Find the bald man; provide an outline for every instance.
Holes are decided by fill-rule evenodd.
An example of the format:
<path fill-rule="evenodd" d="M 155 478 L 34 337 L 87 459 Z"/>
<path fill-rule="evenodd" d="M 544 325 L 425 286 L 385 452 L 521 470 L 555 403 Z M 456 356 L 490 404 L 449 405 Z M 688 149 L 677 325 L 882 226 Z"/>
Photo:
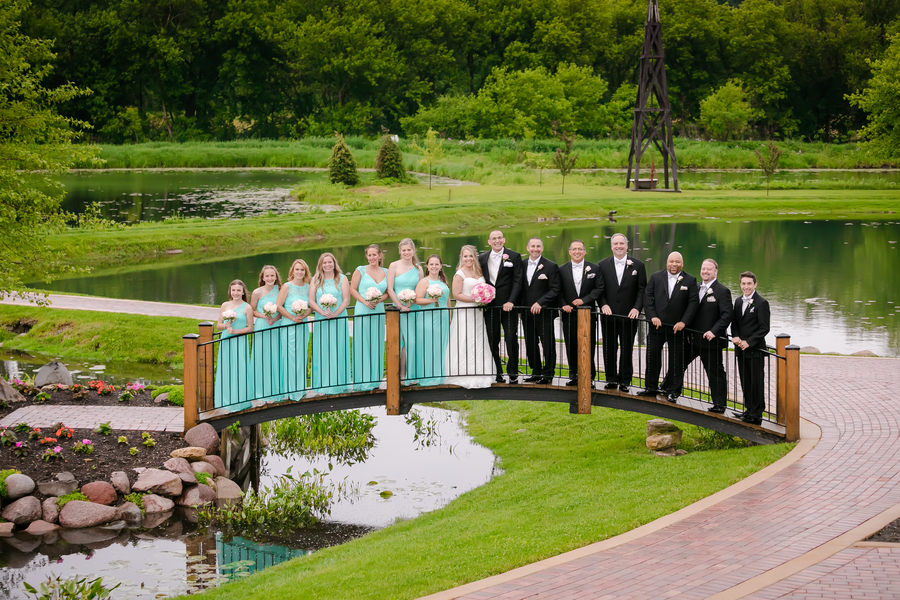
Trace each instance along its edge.
<path fill-rule="evenodd" d="M 655 397 L 660 393 L 659 384 L 663 347 L 668 345 L 668 371 L 665 377 L 670 389 L 662 390 L 669 402 L 676 403 L 683 384 L 683 372 L 682 367 L 686 341 L 684 330 L 692 321 L 699 307 L 699 291 L 695 277 L 683 271 L 683 256 L 678 252 L 673 252 L 668 256 L 666 269 L 651 274 L 645 289 L 644 310 L 647 318 L 651 320 L 647 339 L 646 358 L 645 391 L 638 393 L 642 396 Z"/>

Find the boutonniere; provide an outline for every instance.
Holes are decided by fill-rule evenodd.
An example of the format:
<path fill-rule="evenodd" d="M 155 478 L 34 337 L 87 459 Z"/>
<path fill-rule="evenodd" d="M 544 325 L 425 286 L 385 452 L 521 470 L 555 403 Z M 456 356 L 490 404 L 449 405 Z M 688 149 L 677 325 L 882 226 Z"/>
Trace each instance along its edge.
<path fill-rule="evenodd" d="M 590 272 L 591 270 L 590 266 L 586 266 L 585 268 L 585 272 Z"/>
<path fill-rule="evenodd" d="M 630 259 L 627 259 L 626 262 L 626 266 L 631 266 L 633 263 L 634 262 Z"/>
<path fill-rule="evenodd" d="M 543 269 L 544 264 L 540 264 L 537 266 L 537 270 L 539 270 Z"/>
<path fill-rule="evenodd" d="M 713 293 L 713 290 L 710 288 L 708 288 L 706 294 L 708 296 Z"/>
<path fill-rule="evenodd" d="M 502 259 L 504 260 L 508 260 L 509 259 L 509 255 L 505 253 L 502 255 Z"/>
<path fill-rule="evenodd" d="M 683 276 L 679 276 L 677 279 L 677 282 L 681 282 L 683 278 Z"/>
<path fill-rule="evenodd" d="M 748 306 L 752 307 L 754 302 L 754 299 L 751 297 L 748 302 Z"/>

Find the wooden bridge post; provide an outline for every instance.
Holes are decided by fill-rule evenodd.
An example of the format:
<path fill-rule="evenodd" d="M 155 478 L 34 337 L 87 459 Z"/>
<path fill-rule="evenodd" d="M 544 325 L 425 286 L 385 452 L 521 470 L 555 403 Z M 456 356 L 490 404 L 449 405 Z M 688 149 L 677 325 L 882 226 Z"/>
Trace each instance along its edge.
<path fill-rule="evenodd" d="M 785 425 L 786 365 L 786 361 L 779 358 L 775 360 L 776 366 L 776 419 L 778 424 Z M 776 354 L 780 357 L 785 357 L 785 349 L 790 343 L 790 335 L 786 334 L 778 334 L 776 337 Z"/>
<path fill-rule="evenodd" d="M 578 414 L 591 414 L 591 395 L 593 383 L 591 375 L 591 352 L 595 349 L 591 347 L 591 306 L 579 306 L 577 312 L 577 323 L 578 377 L 577 384 Z"/>
<path fill-rule="evenodd" d="M 400 311 L 396 306 L 386 306 L 386 407 L 388 415 L 400 415 Z"/>
<path fill-rule="evenodd" d="M 214 409 L 213 395 L 214 397 L 214 364 L 213 355 L 214 345 L 212 345 L 214 328 L 215 323 L 207 321 L 199 323 L 199 344 L 209 343 L 205 345 L 199 346 L 200 350 L 198 357 L 198 369 L 199 391 L 198 402 L 201 412 Z"/>
<path fill-rule="evenodd" d="M 183 336 L 184 352 L 184 370 L 183 374 L 184 394 L 184 433 L 197 425 L 198 405 L 198 356 L 199 334 L 191 333 Z"/>
<path fill-rule="evenodd" d="M 796 345 L 788 345 L 785 349 L 786 362 L 785 385 L 785 437 L 788 442 L 798 441 L 800 437 L 800 360 L 799 353 L 800 347 Z"/>

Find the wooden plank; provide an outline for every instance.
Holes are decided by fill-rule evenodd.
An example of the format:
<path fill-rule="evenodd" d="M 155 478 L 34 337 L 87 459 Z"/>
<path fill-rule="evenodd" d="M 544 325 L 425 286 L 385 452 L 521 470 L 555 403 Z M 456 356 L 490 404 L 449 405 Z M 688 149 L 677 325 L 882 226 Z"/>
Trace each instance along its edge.
<path fill-rule="evenodd" d="M 197 372 L 199 335 L 192 333 L 183 336 L 184 352 L 184 371 L 183 375 L 184 393 L 184 433 L 196 426 L 198 413 L 198 383 Z"/>
<path fill-rule="evenodd" d="M 400 310 L 393 306 L 387 306 L 386 311 L 386 406 L 388 415 L 400 415 L 400 390 L 401 386 L 400 373 Z"/>
<path fill-rule="evenodd" d="M 591 397 L 593 381 L 591 377 L 590 356 L 592 350 L 590 341 L 591 313 L 591 306 L 579 306 L 577 313 L 577 339 L 578 361 L 578 414 L 591 414 Z"/>
<path fill-rule="evenodd" d="M 780 358 L 776 358 L 776 419 L 778 424 L 785 425 L 786 368 L 786 361 Z M 787 334 L 780 334 L 776 336 L 776 354 L 780 357 L 785 357 L 785 349 L 790 343 L 790 336 Z"/>
<path fill-rule="evenodd" d="M 199 345 L 198 366 L 199 394 L 198 401 L 202 412 L 214 409 L 214 363 L 213 354 L 215 345 L 211 343 L 214 336 L 214 323 L 206 321 L 199 324 Z"/>
<path fill-rule="evenodd" d="M 785 439 L 789 442 L 797 442 L 800 437 L 800 366 L 799 353 L 800 347 L 796 345 L 790 345 L 785 348 L 786 356 L 786 383 L 785 412 L 786 416 L 785 425 Z"/>

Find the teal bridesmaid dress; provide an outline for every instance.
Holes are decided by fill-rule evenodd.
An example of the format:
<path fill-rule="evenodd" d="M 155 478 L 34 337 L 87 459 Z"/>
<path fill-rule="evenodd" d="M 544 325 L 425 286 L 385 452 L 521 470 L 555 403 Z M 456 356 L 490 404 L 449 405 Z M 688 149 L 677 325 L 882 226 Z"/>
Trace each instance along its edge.
<path fill-rule="evenodd" d="M 346 310 L 329 320 L 317 314 L 313 323 L 311 391 L 323 394 L 339 394 L 347 392 L 350 387 L 350 376 L 351 372 L 349 330 Z M 336 299 L 339 307 L 343 300 L 341 286 L 346 277 L 341 273 L 340 279 L 341 285 L 336 285 L 333 279 L 328 279 L 316 290 L 316 302 L 318 303 L 324 294 L 332 294 Z"/>
<path fill-rule="evenodd" d="M 216 408 L 225 408 L 232 412 L 240 411 L 251 407 L 251 399 L 254 393 L 253 372 L 250 365 L 250 356 L 249 345 L 250 335 L 239 335 L 229 334 L 227 330 L 222 332 L 218 347 L 214 393 L 214 404 Z M 237 317 L 231 325 L 233 330 L 245 329 L 248 325 L 245 309 L 248 303 L 243 303 L 234 310 Z"/>
<path fill-rule="evenodd" d="M 449 340 L 449 328 L 450 324 L 449 311 L 436 309 L 448 309 L 450 293 L 449 287 L 441 281 L 436 282 L 428 281 L 429 286 L 434 285 L 440 286 L 443 292 L 437 304 L 422 305 L 418 318 L 416 365 L 416 371 L 419 375 L 419 384 L 425 386 L 442 384 L 445 376 L 445 355 Z"/>
<path fill-rule="evenodd" d="M 265 401 L 273 401 L 282 399 L 283 395 L 282 390 L 283 377 L 282 372 L 283 359 L 282 354 L 282 342 L 280 328 L 284 319 L 280 319 L 270 326 L 265 319 L 256 317 L 255 321 L 251 354 L 253 368 L 255 388 L 255 399 Z M 277 300 L 279 289 L 277 285 L 269 293 L 257 302 L 256 311 L 263 314 L 263 308 L 268 302 L 277 306 Z"/>
<path fill-rule="evenodd" d="M 285 323 L 280 329 L 282 334 L 283 362 L 283 389 L 287 397 L 293 400 L 300 400 L 305 396 L 307 385 L 307 360 L 309 333 L 308 321 L 304 320 L 301 324 L 282 318 Z M 297 300 L 309 301 L 309 284 L 298 286 L 287 282 L 288 293 L 283 306 L 288 312 L 292 312 L 291 307 L 292 303 Z"/>
<path fill-rule="evenodd" d="M 412 304 L 409 312 L 400 312 L 400 328 L 401 348 L 405 348 L 406 354 L 406 376 L 402 383 L 408 384 L 416 382 L 421 373 L 417 370 L 415 358 L 417 350 L 417 338 L 416 331 L 420 306 Z M 408 289 L 415 290 L 420 278 L 418 269 L 412 267 L 410 270 L 394 278 L 394 291 L 398 296 L 401 291 Z"/>
<path fill-rule="evenodd" d="M 380 385 L 384 372 L 385 332 L 385 309 L 383 303 L 379 303 L 374 310 L 360 302 L 356 302 L 354 311 L 352 351 L 353 363 L 353 388 L 358 391 L 375 389 Z M 387 291 L 387 269 L 382 267 L 385 276 L 379 284 L 366 272 L 366 266 L 361 266 L 356 269 L 361 274 L 358 290 L 362 296 L 366 298 L 366 291 L 374 286 L 383 294 Z"/>

